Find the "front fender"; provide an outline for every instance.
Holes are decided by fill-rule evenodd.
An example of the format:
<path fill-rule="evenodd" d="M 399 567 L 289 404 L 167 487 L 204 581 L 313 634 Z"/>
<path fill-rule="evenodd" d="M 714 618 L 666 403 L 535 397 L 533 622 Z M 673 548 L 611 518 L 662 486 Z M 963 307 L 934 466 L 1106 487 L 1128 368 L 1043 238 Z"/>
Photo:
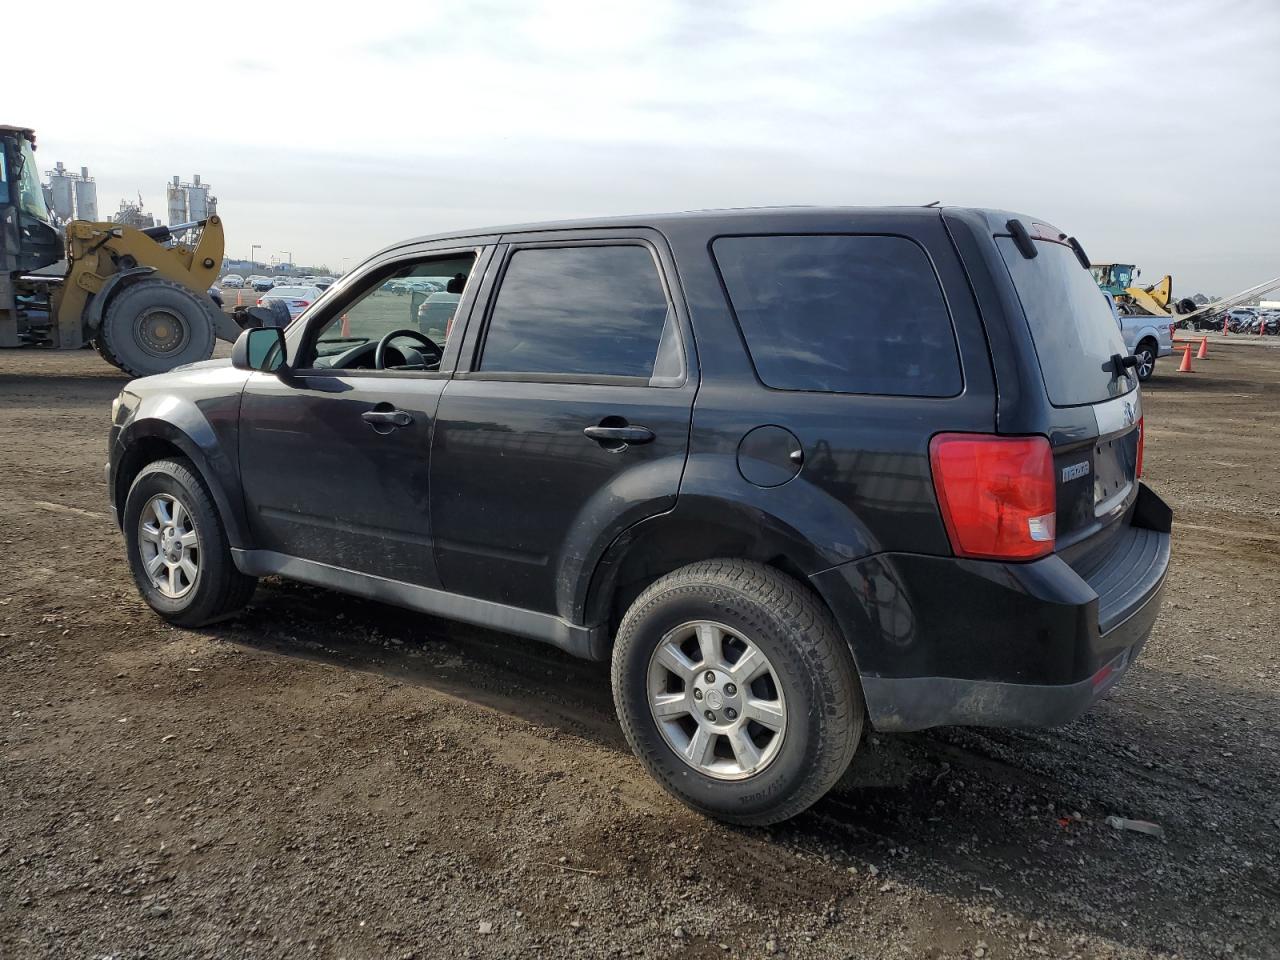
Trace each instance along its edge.
<path fill-rule="evenodd" d="M 121 511 L 127 490 L 126 478 L 136 474 L 157 447 L 157 441 L 175 448 L 193 464 L 214 500 L 231 545 L 240 548 L 251 548 L 240 488 L 236 446 L 239 393 L 232 396 L 201 402 L 168 393 L 142 398 L 129 420 L 119 428 L 112 451 L 110 481 L 117 509 Z"/>

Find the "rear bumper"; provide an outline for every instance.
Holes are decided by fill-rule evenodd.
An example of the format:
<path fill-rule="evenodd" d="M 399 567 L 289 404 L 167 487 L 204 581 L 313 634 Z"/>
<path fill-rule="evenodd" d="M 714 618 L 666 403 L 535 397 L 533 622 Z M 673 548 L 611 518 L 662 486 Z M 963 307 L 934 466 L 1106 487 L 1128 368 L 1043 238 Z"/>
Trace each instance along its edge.
<path fill-rule="evenodd" d="M 1137 613 L 1146 623 L 1139 638 L 1125 647 L 1091 677 L 1073 683 L 1037 684 L 944 677 L 919 677 L 909 678 L 863 677 L 863 689 L 873 726 L 882 731 L 909 731 L 944 725 L 1003 727 L 1050 727 L 1066 723 L 1078 717 L 1120 680 L 1140 651 L 1149 634 L 1161 599 L 1158 592 L 1143 608 L 1153 610 L 1149 619 Z"/>
<path fill-rule="evenodd" d="M 880 731 L 907 731 L 942 725 L 1037 727 L 1058 725 L 1077 717 L 1116 683 L 1138 655 L 1158 616 L 1170 558 L 1168 508 L 1144 486 L 1134 511 L 1100 551 L 1070 565 L 1057 554 L 1031 563 L 1011 564 L 889 553 L 833 568 L 811 578 L 836 613 L 854 651 L 872 724 Z"/>

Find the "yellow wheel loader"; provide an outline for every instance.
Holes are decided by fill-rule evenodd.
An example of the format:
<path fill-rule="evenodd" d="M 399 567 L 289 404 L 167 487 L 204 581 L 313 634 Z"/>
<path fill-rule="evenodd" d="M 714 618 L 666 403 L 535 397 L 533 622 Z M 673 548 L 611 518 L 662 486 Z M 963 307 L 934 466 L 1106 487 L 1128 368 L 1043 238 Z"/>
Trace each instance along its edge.
<path fill-rule="evenodd" d="M 1174 300 L 1172 294 L 1172 280 L 1170 275 L 1166 275 L 1155 284 L 1144 287 L 1135 283 L 1141 272 L 1132 264 L 1093 264 L 1090 268 L 1095 280 L 1102 290 L 1112 295 L 1120 313 L 1128 315 L 1152 315 L 1157 317 L 1175 319 L 1177 315 L 1192 313 L 1198 306 L 1190 299 Z"/>
<path fill-rule="evenodd" d="M 157 373 L 211 357 L 216 338 L 234 341 L 241 329 L 214 302 L 207 291 L 219 276 L 224 246 L 223 226 L 217 216 L 189 224 L 138 229 L 123 224 L 71 221 L 62 232 L 55 226 L 46 205 L 34 159 L 35 136 L 29 128 L 0 126 L 0 347 L 40 347 L 69 350 L 92 344 L 106 360 L 136 377 Z M 55 268 L 65 259 L 65 270 Z"/>

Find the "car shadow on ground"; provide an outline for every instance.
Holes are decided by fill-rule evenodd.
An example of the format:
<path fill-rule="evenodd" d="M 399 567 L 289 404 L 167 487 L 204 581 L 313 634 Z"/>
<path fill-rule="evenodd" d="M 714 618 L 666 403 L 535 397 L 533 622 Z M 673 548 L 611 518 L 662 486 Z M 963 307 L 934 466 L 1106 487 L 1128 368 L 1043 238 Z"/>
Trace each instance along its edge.
<path fill-rule="evenodd" d="M 1022 924 L 1049 918 L 1071 931 L 1099 933 L 1144 950 L 1183 950 L 1208 915 L 1237 917 L 1245 956 L 1280 940 L 1280 888 L 1273 851 L 1280 848 L 1280 818 L 1271 787 L 1277 762 L 1267 740 L 1241 741 L 1228 761 L 1215 765 L 1210 745 L 1190 740 L 1165 687 L 1210 704 L 1261 696 L 1279 713 L 1275 695 L 1221 687 L 1204 678 L 1165 675 L 1138 665 L 1138 693 L 1126 697 L 1124 684 L 1092 713 L 1057 731 L 1024 731 L 945 728 L 912 734 L 882 735 L 868 731 L 851 769 L 827 798 L 793 821 L 750 834 L 885 877 L 886 896 L 920 887 L 971 905 L 973 910 Z M 393 677 L 584 737 L 624 753 L 628 749 L 614 718 L 607 665 L 579 661 L 543 644 L 316 589 L 269 580 L 260 588 L 249 614 L 209 631 L 223 640 L 275 653 Z M 1165 838 L 1114 829 L 1105 822 L 1112 813 L 1161 822 Z"/>

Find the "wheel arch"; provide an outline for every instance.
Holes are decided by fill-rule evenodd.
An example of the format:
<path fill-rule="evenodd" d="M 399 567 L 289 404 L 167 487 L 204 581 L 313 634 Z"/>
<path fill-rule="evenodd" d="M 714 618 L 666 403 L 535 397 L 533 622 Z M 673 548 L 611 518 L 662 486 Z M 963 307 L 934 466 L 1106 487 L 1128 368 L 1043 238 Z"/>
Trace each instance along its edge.
<path fill-rule="evenodd" d="M 189 433 L 169 420 L 152 417 L 142 417 L 133 419 L 122 431 L 117 441 L 120 451 L 115 461 L 110 491 L 118 522 L 122 522 L 125 499 L 136 477 L 150 463 L 176 456 L 188 461 L 213 498 L 231 546 L 241 548 L 249 546 L 246 525 L 240 498 L 228 493 L 227 476 L 235 477 L 234 468 L 218 447 L 211 428 L 205 423 L 208 435 L 203 445 Z"/>
<path fill-rule="evenodd" d="M 763 517 L 756 511 L 724 500 L 713 510 L 698 509 L 682 512 L 680 508 L 640 521 L 616 538 L 597 563 L 589 581 L 580 592 L 573 611 L 573 621 L 604 628 L 602 632 L 610 644 L 623 615 L 635 598 L 657 579 L 690 564 L 713 559 L 748 560 L 778 571 L 803 584 L 830 614 L 852 657 L 858 674 L 856 643 L 858 625 L 836 614 L 839 609 L 850 613 L 850 605 L 830 596 L 814 575 L 850 558 L 833 559 L 824 555 L 799 531 L 773 517 Z"/>
<path fill-rule="evenodd" d="M 108 277 L 103 283 L 101 289 L 90 297 L 86 306 L 85 324 L 91 329 L 96 330 L 100 328 L 107 309 L 114 297 L 133 283 L 155 273 L 155 267 L 141 266 L 135 268 L 123 270 Z"/>

